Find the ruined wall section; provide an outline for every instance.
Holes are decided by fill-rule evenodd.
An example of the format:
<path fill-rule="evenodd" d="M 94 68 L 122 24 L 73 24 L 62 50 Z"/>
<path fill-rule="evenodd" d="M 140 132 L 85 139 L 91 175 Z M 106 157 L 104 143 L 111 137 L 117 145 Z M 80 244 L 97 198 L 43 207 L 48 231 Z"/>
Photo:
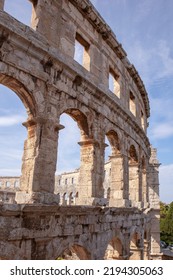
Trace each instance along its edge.
<path fill-rule="evenodd" d="M 24 192 L 34 193 L 34 199 L 39 198 L 44 202 L 45 196 L 49 196 L 47 201 L 56 202 L 53 197 L 55 178 L 58 132 L 62 128 L 58 121 L 61 114 L 73 109 L 73 116 L 78 119 L 76 112 L 80 111 L 86 119 L 87 127 L 84 131 L 80 141 L 82 157 L 80 187 L 87 190 L 84 203 L 92 203 L 87 197 L 103 198 L 104 148 L 105 135 L 111 130 L 118 132 L 121 142 L 122 163 L 126 174 L 130 147 L 134 145 L 137 151 L 139 162 L 143 153 L 148 163 L 150 154 L 150 144 L 146 135 L 147 118 L 149 114 L 149 106 L 147 94 L 138 73 L 128 60 L 125 52 L 113 33 L 89 1 L 58 1 L 47 2 L 40 0 L 36 2 L 32 0 L 33 5 L 32 26 L 35 31 L 23 25 L 1 11 L 1 29 L 2 33 L 1 60 L 1 74 L 0 81 L 5 85 L 9 86 L 18 93 L 19 87 L 2 75 L 7 73 L 26 87 L 28 93 L 19 92 L 19 97 L 25 102 L 30 116 L 25 124 L 28 131 L 28 138 L 25 144 L 21 182 L 21 187 Z M 81 65 L 74 60 L 75 46 L 75 39 L 82 43 L 90 61 Z M 119 98 L 109 88 L 109 76 L 112 72 L 120 87 L 120 94 Z M 139 114 L 143 110 L 144 126 L 143 128 Z M 124 198 L 128 199 L 127 181 Z M 130 100 L 135 109 L 132 114 L 130 108 Z M 30 199 L 27 194 L 26 201 L 33 201 L 33 195 Z M 90 162 L 86 163 L 90 156 Z M 88 175 L 83 177 L 86 171 Z M 30 164 L 27 163 L 30 158 Z M 30 100 L 26 100 L 30 96 Z"/>
<path fill-rule="evenodd" d="M 143 260 L 144 245 L 143 242 L 144 232 L 149 231 L 150 227 L 149 223 L 151 219 L 144 212 L 133 208 L 129 209 L 117 208 L 85 207 L 84 206 L 68 207 L 28 205 L 27 206 L 13 205 L 0 205 L 0 213 L 1 217 L 0 224 L 1 228 L 0 249 L 0 259 L 4 259 L 17 260 L 21 259 L 36 260 L 55 260 L 67 249 L 74 245 L 74 244 L 86 249 L 90 255 L 90 259 L 95 260 L 104 259 L 105 253 L 109 243 L 116 237 L 119 239 L 119 244 L 122 248 L 120 255 L 120 259 L 129 259 L 132 253 L 130 246 L 130 241 L 133 235 L 139 235 L 136 250 Z"/>

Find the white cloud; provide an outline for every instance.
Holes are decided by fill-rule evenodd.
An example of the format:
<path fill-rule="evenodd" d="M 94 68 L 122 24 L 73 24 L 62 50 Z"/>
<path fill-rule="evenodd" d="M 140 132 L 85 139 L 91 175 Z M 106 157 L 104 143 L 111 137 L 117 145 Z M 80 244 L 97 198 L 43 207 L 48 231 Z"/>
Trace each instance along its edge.
<path fill-rule="evenodd" d="M 11 126 L 22 123 L 25 119 L 24 120 L 23 116 L 19 115 L 13 115 L 9 116 L 0 116 L 0 127 L 4 127 Z"/>
<path fill-rule="evenodd" d="M 7 169 L 0 169 L 0 176 L 20 176 L 21 174 L 21 170 L 19 169 L 11 169 L 5 168 Z"/>
<path fill-rule="evenodd" d="M 173 136 L 173 127 L 172 123 L 168 123 L 167 122 L 163 123 L 155 123 L 155 124 L 151 130 L 150 135 L 151 133 L 151 138 L 156 139 L 162 139 L 167 138 Z"/>
<path fill-rule="evenodd" d="M 167 77 L 173 76 L 173 58 L 171 55 L 171 49 L 168 44 L 167 41 L 162 40 L 156 41 L 154 45 L 151 45 L 149 49 L 145 44 L 142 44 L 142 41 L 136 40 L 133 45 L 130 46 L 128 52 L 130 60 L 134 63 L 146 85 L 150 85 L 154 83 L 159 82 L 160 79 L 163 79 Z"/>
<path fill-rule="evenodd" d="M 160 195 L 161 201 L 168 203 L 172 202 L 173 200 L 172 196 L 173 188 L 173 164 L 169 164 L 171 165 L 164 165 L 160 167 L 160 171 L 159 175 L 160 179 Z"/>

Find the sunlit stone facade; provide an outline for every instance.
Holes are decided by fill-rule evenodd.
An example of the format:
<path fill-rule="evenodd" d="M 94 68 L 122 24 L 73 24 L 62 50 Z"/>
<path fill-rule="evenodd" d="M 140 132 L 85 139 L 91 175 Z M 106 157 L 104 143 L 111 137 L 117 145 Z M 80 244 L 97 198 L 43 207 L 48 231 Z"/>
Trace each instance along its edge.
<path fill-rule="evenodd" d="M 159 163 L 156 157 L 156 150 L 151 148 L 147 133 L 148 120 L 150 113 L 148 96 L 143 83 L 134 66 L 130 63 L 124 50 L 114 34 L 96 10 L 88 0 L 62 0 L 58 1 L 30 0 L 32 7 L 32 22 L 30 28 L 19 22 L 3 11 L 4 1 L 0 0 L 0 83 L 16 92 L 26 108 L 28 117 L 23 125 L 27 128 L 28 135 L 24 145 L 20 182 L 20 190 L 15 191 L 15 198 L 10 201 L 1 202 L 0 219 L 0 227 L 2 232 L 0 242 L 0 259 L 54 259 L 58 257 L 68 258 L 91 259 L 160 259 L 159 228 L 159 190 L 158 173 Z M 80 164 L 79 171 L 62 175 L 56 180 L 58 137 L 64 127 L 59 123 L 60 116 L 65 112 L 77 122 L 81 134 L 80 143 Z M 110 162 L 105 164 L 104 156 L 106 144 L 105 137 L 107 137 L 111 148 Z M 77 56 L 77 45 L 82 51 L 82 58 Z M 57 180 L 62 180 L 62 185 L 57 186 Z M 66 187 L 65 192 L 59 190 Z"/>

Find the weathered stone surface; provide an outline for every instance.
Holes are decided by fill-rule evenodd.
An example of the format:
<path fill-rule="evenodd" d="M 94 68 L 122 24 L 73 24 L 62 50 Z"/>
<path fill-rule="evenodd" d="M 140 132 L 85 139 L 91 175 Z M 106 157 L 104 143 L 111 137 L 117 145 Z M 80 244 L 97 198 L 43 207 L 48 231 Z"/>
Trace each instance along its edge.
<path fill-rule="evenodd" d="M 135 67 L 130 63 L 124 50 L 109 27 L 92 5 L 89 0 L 30 1 L 32 6 L 32 21 L 31 28 L 22 24 L 3 11 L 4 1 L 0 0 L 0 83 L 8 87 L 17 93 L 27 110 L 28 117 L 24 124 L 28 133 L 24 146 L 23 160 L 20 181 L 20 189 L 9 188 L 8 179 L 14 187 L 14 178 L 0 178 L 0 193 L 1 197 L 0 212 L 0 257 L 7 259 L 54 259 L 61 255 L 67 258 L 92 259 L 137 259 L 144 258 L 143 249 L 144 240 L 149 244 L 145 251 L 146 258 L 160 258 L 159 233 L 159 191 L 158 172 L 159 164 L 156 157 L 156 150 L 152 149 L 147 134 L 147 127 L 150 110 L 148 96 L 142 81 Z M 81 163 L 78 171 L 71 174 L 62 174 L 59 178 L 55 179 L 58 143 L 58 136 L 63 126 L 58 122 L 62 113 L 70 115 L 77 123 L 81 133 L 81 138 L 79 143 L 81 152 Z M 111 155 L 108 163 L 104 163 L 105 143 L 106 135 L 111 147 Z M 76 61 L 75 54 L 78 43 L 83 51 L 82 64 Z M 112 87 L 108 86 L 110 77 L 113 82 Z M 70 206 L 57 206 L 62 204 Z"/>

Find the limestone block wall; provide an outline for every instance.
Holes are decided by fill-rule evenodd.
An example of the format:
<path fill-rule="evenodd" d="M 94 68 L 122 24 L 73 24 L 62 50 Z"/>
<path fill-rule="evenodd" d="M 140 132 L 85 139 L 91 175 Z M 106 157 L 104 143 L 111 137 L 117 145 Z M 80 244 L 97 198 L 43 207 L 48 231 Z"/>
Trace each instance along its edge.
<path fill-rule="evenodd" d="M 143 241 L 150 243 L 149 237 L 150 225 L 150 212 L 146 216 L 145 212 L 133 208 L 129 209 L 117 208 L 109 208 L 81 206 L 71 207 L 67 206 L 61 207 L 56 206 L 30 205 L 23 206 L 17 205 L 0 205 L 0 213 L 1 217 L 0 222 L 1 231 L 0 242 L 0 259 L 33 259 L 56 259 L 59 257 L 70 259 L 70 252 L 75 254 L 75 258 L 82 259 L 123 259 L 136 258 L 137 254 L 139 259 L 150 258 L 149 247 L 145 248 L 146 253 L 144 256 L 144 245 Z"/>
<path fill-rule="evenodd" d="M 0 202 L 11 203 L 16 203 L 15 199 L 16 191 L 19 191 L 20 189 L 20 177 L 0 177 Z"/>
<path fill-rule="evenodd" d="M 115 207 L 133 209 L 147 209 L 148 214 L 151 206 L 154 212 L 152 217 L 153 225 L 149 234 L 153 236 L 152 255 L 159 258 L 159 195 L 158 172 L 159 166 L 147 136 L 147 127 L 150 110 L 148 96 L 143 83 L 135 67 L 130 62 L 125 51 L 110 28 L 96 10 L 89 0 L 62 0 L 58 1 L 30 0 L 32 7 L 32 20 L 31 27 L 26 26 L 3 11 L 4 1 L 0 0 L 0 83 L 11 89 L 18 95 L 26 109 L 28 117 L 24 125 L 27 130 L 28 134 L 24 144 L 20 183 L 20 191 L 16 192 L 15 201 L 19 204 L 33 204 L 37 203 L 46 205 L 59 204 L 60 196 L 55 191 L 55 174 L 58 170 L 57 163 L 58 137 L 64 127 L 60 124 L 60 116 L 64 113 L 68 114 L 78 125 L 80 132 L 80 162 L 78 178 L 78 183 L 75 188 L 76 196 L 75 204 L 86 206 L 106 205 L 105 194 L 105 187 L 109 196 L 109 207 Z M 105 181 L 105 136 L 107 138 L 111 147 L 109 180 Z M 71 194 L 70 204 L 74 203 L 74 186 L 70 182 Z M 22 245 L 29 250 L 35 246 L 31 240 Z M 65 174 L 64 178 L 68 181 L 71 175 Z M 79 47 L 82 51 L 82 58 L 78 54 Z M 132 246 L 135 250 L 134 236 Z M 40 252 L 42 247 L 40 242 Z"/>
<path fill-rule="evenodd" d="M 20 189 L 20 177 L 8 177 L 10 176 L 4 177 L 0 176 L 0 190 L 14 190 L 18 191 L 16 190 Z"/>

